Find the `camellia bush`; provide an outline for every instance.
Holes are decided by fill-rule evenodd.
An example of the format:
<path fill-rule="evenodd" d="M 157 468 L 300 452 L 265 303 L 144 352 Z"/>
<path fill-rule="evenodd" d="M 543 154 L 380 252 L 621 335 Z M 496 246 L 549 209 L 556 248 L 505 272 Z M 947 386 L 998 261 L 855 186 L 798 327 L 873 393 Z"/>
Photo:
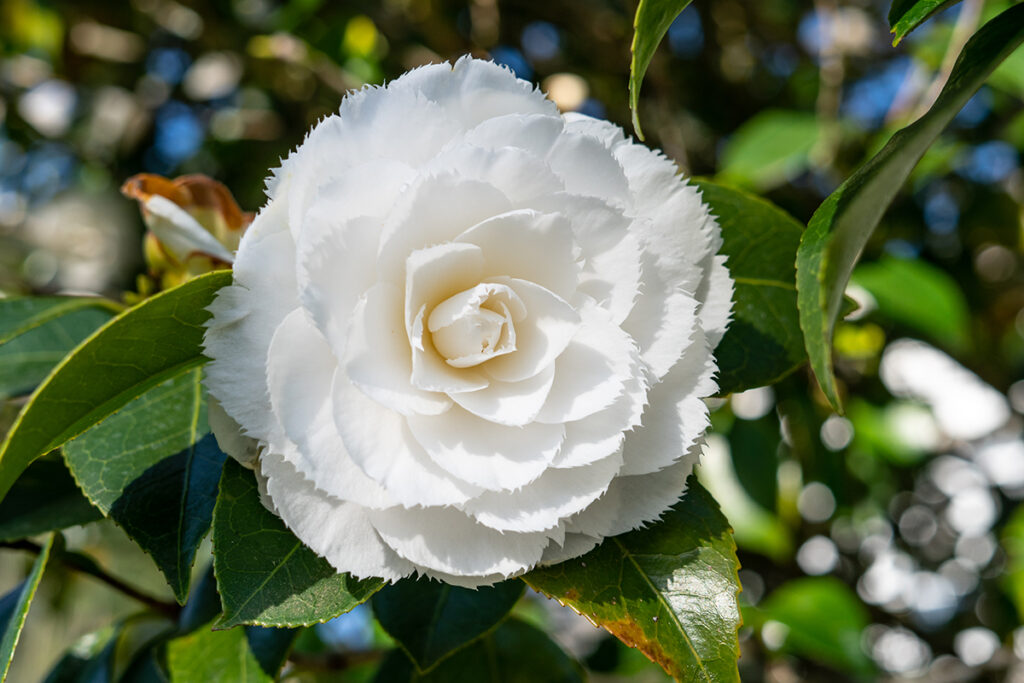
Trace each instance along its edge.
<path fill-rule="evenodd" d="M 739 681 L 741 625 L 794 632 L 793 648 L 856 679 L 875 673 L 854 642 L 800 627 L 805 614 L 834 608 L 837 622 L 851 613 L 847 593 L 822 580 L 760 609 L 743 600 L 734 530 L 701 479 L 699 461 L 718 398 L 777 384 L 808 364 L 817 383 L 815 400 L 842 414 L 845 395 L 832 363 L 836 324 L 857 305 L 845 294 L 864 247 L 918 163 L 993 72 L 1024 42 L 1024 4 L 1010 4 L 968 36 L 928 106 L 826 197 L 805 226 L 766 199 L 726 184 L 681 176 L 672 160 L 642 143 L 639 91 L 657 48 L 688 0 L 641 0 L 636 10 L 629 95 L 636 137 L 599 118 L 562 112 L 539 88 L 491 61 L 468 57 L 414 69 L 382 86 L 350 92 L 267 177 L 265 205 L 253 214 L 242 210 L 227 187 L 205 176 L 134 175 L 121 186 L 144 213 L 147 273 L 122 301 L 73 295 L 0 298 L 0 357 L 9 394 L 25 396 L 0 448 L 0 541 L 36 556 L 27 579 L 0 600 L 0 679 L 5 679 L 40 582 L 52 565 L 90 574 L 146 607 L 62 658 L 48 681 L 267 681 L 322 666 L 351 681 L 582 681 L 585 672 L 532 614 L 527 590 L 569 607 L 682 681 Z M 176 600 L 155 599 L 66 544 L 65 529 L 109 517 L 152 558 Z M 315 626 L 368 607 L 386 649 L 316 660 L 306 645 Z M 954 0 L 894 0 L 888 19 L 897 43 Z M 875 292 L 886 289 L 887 271 L 859 270 L 858 284 Z"/>

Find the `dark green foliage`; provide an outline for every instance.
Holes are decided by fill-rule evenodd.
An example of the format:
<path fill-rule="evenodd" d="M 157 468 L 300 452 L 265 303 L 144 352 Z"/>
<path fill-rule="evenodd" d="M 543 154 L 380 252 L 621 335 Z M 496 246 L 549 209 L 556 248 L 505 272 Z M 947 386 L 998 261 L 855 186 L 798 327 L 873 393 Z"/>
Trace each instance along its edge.
<path fill-rule="evenodd" d="M 6 679 L 14 653 L 33 599 L 55 543 L 55 535 L 50 535 L 34 563 L 28 577 L 20 584 L 0 599 L 0 683 Z"/>
<path fill-rule="evenodd" d="M 214 517 L 214 567 L 224 613 L 215 626 L 221 629 L 243 624 L 277 627 L 290 627 L 320 623 L 345 613 L 366 600 L 385 583 L 379 579 L 356 580 L 345 574 L 340 574 L 325 560 L 303 545 L 284 525 L 282 521 L 261 504 L 255 476 L 230 458 L 224 465 Z"/>
<path fill-rule="evenodd" d="M 79 484 L 93 503 L 120 524 L 137 543 L 150 554 L 169 582 L 180 603 L 187 597 L 192 565 L 196 550 L 210 526 L 220 473 L 225 457 L 208 431 L 206 416 L 206 396 L 199 370 L 191 370 L 147 392 L 67 445 L 64 455 Z"/>
<path fill-rule="evenodd" d="M 12 489 L 0 504 L 0 541 L 15 540 L 94 521 L 102 518 L 103 514 L 84 497 L 61 459 L 55 455 L 49 455 L 34 461 L 18 479 Z"/>
<path fill-rule="evenodd" d="M 513 618 L 505 621 L 496 630 L 448 658 L 426 674 L 418 673 L 413 663 L 399 650 L 394 651 L 383 661 L 374 683 L 460 683 L 466 681 L 485 683 L 581 683 L 584 679 L 578 665 L 571 659 L 542 631 L 518 619 Z"/>
<path fill-rule="evenodd" d="M 0 448 L 0 500 L 24 469 L 37 457 L 62 445 L 148 390 L 203 363 L 202 348 L 203 324 L 210 315 L 206 310 L 217 290 L 231 280 L 230 272 L 218 271 L 197 278 L 145 301 L 109 322 L 64 360 L 24 407 Z"/>
<path fill-rule="evenodd" d="M 499 623 L 523 594 L 525 587 L 521 581 L 514 579 L 474 590 L 458 587 L 427 579 L 406 579 L 384 588 L 373 596 L 372 605 L 378 621 L 413 661 L 419 671 L 428 671 L 439 662 L 476 639 Z"/>
<path fill-rule="evenodd" d="M 733 319 L 716 352 L 719 367 L 718 380 L 720 393 L 725 394 L 774 383 L 805 362 L 806 354 L 798 319 L 794 261 L 803 227 L 786 213 L 764 200 L 739 190 L 701 180 L 696 183 L 722 228 L 723 244 L 721 252 L 728 256 L 727 265 L 735 283 Z"/>

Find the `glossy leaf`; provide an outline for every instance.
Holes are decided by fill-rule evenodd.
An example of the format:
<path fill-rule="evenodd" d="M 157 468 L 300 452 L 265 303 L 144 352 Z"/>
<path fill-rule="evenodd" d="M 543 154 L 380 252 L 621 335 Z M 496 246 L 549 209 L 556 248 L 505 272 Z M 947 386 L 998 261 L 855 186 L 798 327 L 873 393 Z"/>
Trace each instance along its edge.
<path fill-rule="evenodd" d="M 970 341 L 970 315 L 966 298 L 955 280 L 942 269 L 920 260 L 885 258 L 877 262 L 859 265 L 852 275 L 851 282 L 867 290 L 877 303 L 878 313 L 893 322 L 922 334 L 955 352 L 965 351 Z"/>
<path fill-rule="evenodd" d="M 820 133 L 818 118 L 813 113 L 796 111 L 768 110 L 758 114 L 740 126 L 726 142 L 723 150 L 718 177 L 722 181 L 734 183 L 761 191 L 766 191 L 783 184 L 808 168 L 812 151 L 817 143 Z"/>
<path fill-rule="evenodd" d="M 39 583 L 48 561 L 55 541 L 55 536 L 51 535 L 44 544 L 32 567 L 28 577 L 19 586 L 0 598 L 0 683 L 6 679 L 23 626 Z"/>
<path fill-rule="evenodd" d="M 653 526 L 608 539 L 585 556 L 551 567 L 534 570 L 523 577 L 529 586 L 567 605 L 611 632 L 626 644 L 639 649 L 678 680 L 737 681 L 739 648 L 737 631 L 741 621 L 736 597 L 740 589 L 735 547 L 728 524 L 711 496 L 691 475 L 685 496 Z"/>
<path fill-rule="evenodd" d="M 191 370 L 148 391 L 65 446 L 65 459 L 83 490 L 95 505 L 114 520 L 153 558 L 180 602 L 186 599 L 196 549 L 210 527 L 220 473 L 225 457 L 208 431 L 206 412 L 206 393 L 201 384 L 201 370 Z"/>
<path fill-rule="evenodd" d="M 815 213 L 801 241 L 797 261 L 797 278 L 800 319 L 811 364 L 823 391 L 834 407 L 840 408 L 840 401 L 833 371 L 831 344 L 835 322 L 842 304 L 844 290 L 854 267 L 867 241 L 900 188 L 927 149 L 1001 61 L 1024 41 L 1024 5 L 1015 5 L 987 23 L 969 40 L 957 61 L 949 80 L 931 109 L 916 122 L 895 134 L 885 147 L 827 198 Z"/>
<path fill-rule="evenodd" d="M 281 627 L 291 627 L 321 623 L 346 612 L 370 598 L 385 582 L 380 579 L 357 580 L 338 572 L 324 559 L 306 547 L 286 528 L 281 520 L 262 505 L 254 474 L 229 458 L 223 469 L 213 522 L 214 569 L 223 607 L 223 615 L 215 627 L 226 628 L 241 624 Z"/>
<path fill-rule="evenodd" d="M 90 297 L 14 297 L 0 300 L 0 346 L 17 337 L 57 319 L 81 310 L 97 310 L 106 313 L 107 318 L 123 310 L 120 305 L 105 299 Z"/>
<path fill-rule="evenodd" d="M 820 663 L 863 676 L 874 673 L 874 664 L 861 648 L 861 634 L 869 623 L 869 613 L 850 588 L 839 580 L 831 577 L 810 577 L 790 581 L 768 596 L 752 614 L 761 621 L 770 620 L 781 624 L 788 629 L 783 647 L 788 651 L 801 654 Z"/>
<path fill-rule="evenodd" d="M 19 478 L 7 496 L 0 504 L 0 541 L 16 540 L 102 519 L 103 514 L 86 499 L 59 457 L 46 456 L 33 463 Z"/>
<path fill-rule="evenodd" d="M 420 671 L 427 671 L 449 655 L 472 642 L 492 628 L 503 619 L 523 594 L 525 587 L 520 580 L 508 580 L 495 585 L 472 590 L 426 579 L 405 579 L 384 588 L 373 596 L 372 605 L 376 616 L 381 625 L 411 659 Z"/>
<path fill-rule="evenodd" d="M 29 394 L 73 348 L 111 318 L 120 309 L 116 304 L 102 299 L 79 297 L 36 297 L 26 298 L 0 299 L 0 399 Z"/>
<path fill-rule="evenodd" d="M 634 21 L 634 34 L 631 50 L 632 55 L 630 83 L 630 104 L 634 128 L 639 138 L 644 139 L 638 116 L 639 94 L 644 77 L 658 46 L 676 17 L 690 4 L 692 0 L 639 0 Z"/>
<path fill-rule="evenodd" d="M 888 17 L 889 23 L 894 34 L 893 45 L 897 45 L 903 38 L 932 15 L 956 4 L 961 0 L 893 0 Z"/>
<path fill-rule="evenodd" d="M 806 356 L 797 307 L 794 260 L 803 226 L 786 213 L 767 201 L 738 190 L 699 179 L 696 184 L 722 227 L 723 245 L 720 252 L 728 256 L 727 264 L 735 283 L 733 319 L 716 352 L 719 368 L 718 381 L 720 393 L 725 394 L 774 383 L 804 363 Z"/>
<path fill-rule="evenodd" d="M 207 628 L 201 628 L 190 634 L 170 641 L 167 645 L 167 663 L 172 683 L 199 681 L 206 683 L 268 683 L 274 680 L 274 674 L 267 673 L 255 655 L 244 628 L 214 631 Z M 286 629 L 273 629 L 281 632 L 281 636 L 294 640 L 294 633 Z"/>
<path fill-rule="evenodd" d="M 581 683 L 584 679 L 578 664 L 570 658 L 542 631 L 516 618 L 511 618 L 502 623 L 496 630 L 441 662 L 436 668 L 425 674 L 418 673 L 414 664 L 399 650 L 395 650 L 382 662 L 374 683 L 463 683 L 469 681 L 476 683 Z"/>
<path fill-rule="evenodd" d="M 68 441 L 150 389 L 205 362 L 201 346 L 205 321 L 210 315 L 206 310 L 218 289 L 231 281 L 230 271 L 218 271 L 194 279 L 180 286 L 157 295 L 118 316 L 95 332 L 58 365 L 25 406 L 0 448 L 0 500 L 6 494 L 15 480 L 34 459 Z"/>

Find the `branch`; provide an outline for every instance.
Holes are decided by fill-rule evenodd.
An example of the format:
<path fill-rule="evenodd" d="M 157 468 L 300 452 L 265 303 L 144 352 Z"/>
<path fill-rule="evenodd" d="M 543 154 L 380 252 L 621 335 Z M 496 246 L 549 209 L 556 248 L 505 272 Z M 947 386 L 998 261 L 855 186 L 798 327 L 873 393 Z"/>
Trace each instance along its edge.
<path fill-rule="evenodd" d="M 52 559 L 58 560 L 67 568 L 89 575 L 154 610 L 172 619 L 176 620 L 181 610 L 180 606 L 175 603 L 165 602 L 145 594 L 104 571 L 93 559 L 81 553 L 66 550 L 53 554 Z M 0 548 L 25 551 L 38 555 L 42 549 L 38 544 L 25 540 L 0 543 Z"/>

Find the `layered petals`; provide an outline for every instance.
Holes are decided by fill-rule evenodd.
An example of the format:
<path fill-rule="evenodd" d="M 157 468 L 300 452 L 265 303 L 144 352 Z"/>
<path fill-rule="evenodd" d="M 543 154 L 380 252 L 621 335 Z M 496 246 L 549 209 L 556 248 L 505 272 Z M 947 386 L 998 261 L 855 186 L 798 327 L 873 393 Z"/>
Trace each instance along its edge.
<path fill-rule="evenodd" d="M 709 418 L 705 398 L 716 392 L 714 349 L 730 322 L 733 285 L 722 255 L 720 228 L 697 192 L 664 156 L 635 143 L 615 125 L 578 115 L 563 116 L 537 89 L 492 63 L 467 58 L 417 69 L 382 88 L 368 88 L 346 96 L 337 114 L 323 119 L 266 183 L 271 199 L 242 238 L 234 263 L 235 282 L 217 294 L 205 340 L 211 423 L 222 449 L 254 471 L 263 501 L 305 543 L 339 570 L 393 581 L 415 573 L 471 588 L 584 554 L 605 538 L 654 521 L 679 498 L 696 463 Z"/>

